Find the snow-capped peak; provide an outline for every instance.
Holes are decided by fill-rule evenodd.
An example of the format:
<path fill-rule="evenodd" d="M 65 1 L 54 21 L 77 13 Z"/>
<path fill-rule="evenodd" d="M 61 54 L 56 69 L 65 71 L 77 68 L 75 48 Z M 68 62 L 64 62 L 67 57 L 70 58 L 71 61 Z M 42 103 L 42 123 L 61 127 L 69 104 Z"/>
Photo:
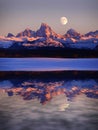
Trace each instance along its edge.
<path fill-rule="evenodd" d="M 24 31 L 17 34 L 16 37 L 25 37 L 23 36 L 30 37 L 35 37 L 35 32 L 28 28 L 24 30 Z"/>
<path fill-rule="evenodd" d="M 12 33 L 8 33 L 7 37 L 11 37 L 9 38 L 14 37 L 15 37 Z"/>
<path fill-rule="evenodd" d="M 98 38 L 98 30 L 94 31 L 95 32 L 91 31 L 88 33 L 84 35 L 87 37 L 89 37 L 90 36 Z"/>
<path fill-rule="evenodd" d="M 39 30 L 37 30 L 36 35 L 40 37 L 49 37 L 53 38 L 54 37 L 58 37 L 58 34 L 55 33 L 48 24 L 44 23 L 42 23 Z"/>
<path fill-rule="evenodd" d="M 60 47 L 79 48 L 79 49 L 83 48 L 96 49 L 98 45 L 98 30 L 97 30 L 94 32 L 90 32 L 84 35 L 82 35 L 78 32 L 73 29 L 69 29 L 65 35 L 62 35 L 55 33 L 49 25 L 45 23 L 42 23 L 40 27 L 36 32 L 31 30 L 32 29 L 27 28 L 23 31 L 19 33 L 15 36 L 13 34 L 9 33 L 8 34 L 6 37 L 0 36 L 0 48 L 5 48 L 16 47 L 16 44 L 19 47 L 26 47 L 31 48 L 36 47 L 34 48 L 41 47 Z"/>
<path fill-rule="evenodd" d="M 77 32 L 77 31 L 73 29 L 69 29 L 65 35 L 67 38 L 71 38 L 80 39 L 81 35 L 81 34 Z"/>
<path fill-rule="evenodd" d="M 41 26 L 48 27 L 50 26 L 46 23 L 41 23 Z"/>

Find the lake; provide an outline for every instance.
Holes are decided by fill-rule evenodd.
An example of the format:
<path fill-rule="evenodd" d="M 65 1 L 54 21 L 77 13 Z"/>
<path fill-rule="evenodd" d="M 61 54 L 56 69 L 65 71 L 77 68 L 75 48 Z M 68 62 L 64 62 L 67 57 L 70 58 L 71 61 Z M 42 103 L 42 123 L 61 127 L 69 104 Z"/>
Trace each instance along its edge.
<path fill-rule="evenodd" d="M 71 78 L 65 78 L 65 76 L 62 77 L 64 78 L 51 77 L 51 76 L 47 78 L 42 78 L 38 76 L 38 78 L 30 77 L 26 76 L 25 78 L 16 76 L 17 77 L 10 77 L 10 78 L 6 76 L 6 77 L 2 79 L 1 77 L 0 82 L 0 130 L 54 130 L 97 130 L 98 128 L 98 78 L 82 78 L 84 79 L 78 78 L 79 79 Z"/>
<path fill-rule="evenodd" d="M 70 58 L 66 59 L 68 58 L 0 58 L 0 71 L 47 71 L 64 70 L 96 70 L 94 71 L 98 70 L 98 58 L 82 58 L 78 59 Z"/>
<path fill-rule="evenodd" d="M 74 59 L 52 58 L 0 58 L 0 130 L 97 130 L 98 128 L 98 59 Z"/>

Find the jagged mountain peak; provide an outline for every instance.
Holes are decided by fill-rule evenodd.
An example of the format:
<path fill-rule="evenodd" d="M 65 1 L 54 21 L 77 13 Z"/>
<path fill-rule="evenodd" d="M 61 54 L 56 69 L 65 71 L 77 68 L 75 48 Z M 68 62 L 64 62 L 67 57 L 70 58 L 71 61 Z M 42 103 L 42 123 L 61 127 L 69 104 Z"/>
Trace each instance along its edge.
<path fill-rule="evenodd" d="M 92 36 L 93 37 L 98 37 L 98 30 L 94 31 L 91 31 L 85 34 L 86 37 Z"/>
<path fill-rule="evenodd" d="M 98 30 L 97 30 L 94 32 L 98 34 Z"/>
<path fill-rule="evenodd" d="M 7 37 L 12 38 L 10 37 L 14 37 L 15 36 L 11 33 L 9 33 L 8 32 Z"/>
<path fill-rule="evenodd" d="M 67 38 L 72 38 L 79 39 L 81 36 L 81 34 L 74 29 L 70 28 L 72 29 L 69 29 L 65 35 Z"/>
<path fill-rule="evenodd" d="M 44 23 L 42 23 L 39 30 L 38 31 L 37 29 L 36 36 L 43 37 L 53 37 L 51 38 L 56 37 L 59 35 L 57 34 L 56 34 L 48 24 Z"/>
<path fill-rule="evenodd" d="M 46 23 L 41 23 L 41 26 L 48 27 L 50 26 Z"/>
<path fill-rule="evenodd" d="M 76 31 L 77 30 L 70 28 L 72 29 L 70 29 L 66 32 L 70 34 L 70 35 L 74 35 L 76 32 L 76 34 L 80 34 L 80 33 Z"/>
<path fill-rule="evenodd" d="M 42 23 L 39 30 L 44 32 L 48 33 L 51 32 L 49 33 L 54 32 L 48 24 L 44 23 Z"/>
<path fill-rule="evenodd" d="M 35 31 L 30 30 L 32 29 L 26 28 L 24 31 L 17 34 L 16 37 L 25 37 L 23 36 L 31 37 L 35 37 Z"/>
<path fill-rule="evenodd" d="M 30 28 L 26 28 L 25 31 L 27 31 L 32 30 Z"/>

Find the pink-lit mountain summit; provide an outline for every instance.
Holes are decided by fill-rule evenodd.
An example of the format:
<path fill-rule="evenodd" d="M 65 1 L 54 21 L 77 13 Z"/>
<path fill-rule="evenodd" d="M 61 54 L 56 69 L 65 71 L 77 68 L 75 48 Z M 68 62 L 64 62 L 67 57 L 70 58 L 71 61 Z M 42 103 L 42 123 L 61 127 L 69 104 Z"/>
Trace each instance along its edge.
<path fill-rule="evenodd" d="M 73 29 L 69 29 L 65 35 L 58 34 L 54 31 L 52 29 L 48 24 L 44 23 L 42 23 L 40 27 L 37 31 L 34 31 L 28 28 L 23 31 L 19 33 L 15 36 L 13 34 L 9 33 L 8 34 L 6 37 L 1 36 L 0 39 L 0 48 L 12 48 L 14 45 L 18 47 L 18 48 L 20 47 L 33 49 L 39 47 L 57 47 L 64 48 L 69 47 L 67 48 L 89 49 L 94 49 L 98 48 L 98 30 L 97 30 L 94 32 L 88 32 L 88 33 L 83 35 L 78 32 L 77 31 Z"/>

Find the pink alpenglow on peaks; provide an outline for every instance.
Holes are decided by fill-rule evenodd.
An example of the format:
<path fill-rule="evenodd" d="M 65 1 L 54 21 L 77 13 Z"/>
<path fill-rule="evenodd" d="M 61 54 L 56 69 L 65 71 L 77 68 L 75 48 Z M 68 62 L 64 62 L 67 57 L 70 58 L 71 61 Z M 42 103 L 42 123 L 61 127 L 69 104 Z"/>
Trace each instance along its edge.
<path fill-rule="evenodd" d="M 0 36 L 0 48 L 10 48 L 8 47 L 14 48 L 12 47 L 17 48 L 15 47 L 22 48 L 33 49 L 39 47 L 58 47 L 62 48 L 83 49 L 88 49 L 92 50 L 95 49 L 95 51 L 98 47 L 98 30 L 91 32 L 93 31 L 86 33 L 88 34 L 81 34 L 75 30 L 73 29 L 69 29 L 64 35 L 58 34 L 54 31 L 53 30 L 48 24 L 44 23 L 42 23 L 40 27 L 37 31 L 34 31 L 28 28 L 23 31 L 19 33 L 15 36 L 12 33 L 8 33 L 8 35 L 6 37 Z"/>
<path fill-rule="evenodd" d="M 58 37 L 58 36 L 51 28 L 48 24 L 44 23 L 42 23 L 40 29 L 37 30 L 36 35 L 40 37 L 48 37 L 46 38 L 53 37 Z"/>

